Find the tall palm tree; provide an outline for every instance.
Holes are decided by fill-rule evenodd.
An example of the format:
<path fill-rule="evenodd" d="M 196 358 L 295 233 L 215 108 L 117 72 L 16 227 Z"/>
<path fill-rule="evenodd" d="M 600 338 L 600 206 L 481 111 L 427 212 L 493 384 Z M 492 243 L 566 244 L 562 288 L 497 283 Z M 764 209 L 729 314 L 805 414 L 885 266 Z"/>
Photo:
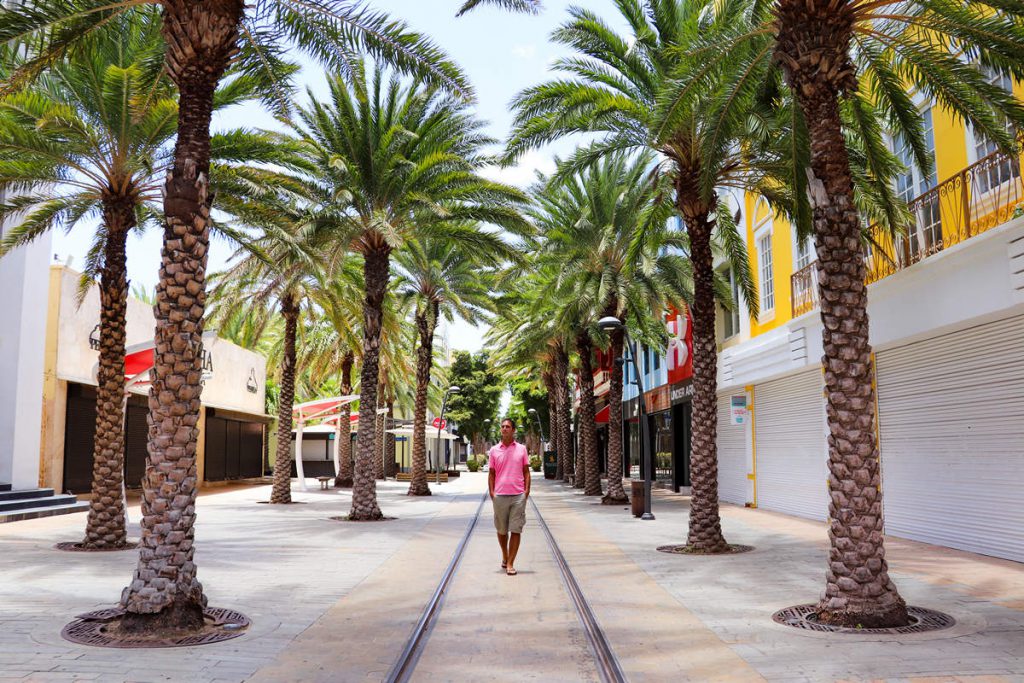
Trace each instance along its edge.
<path fill-rule="evenodd" d="M 92 496 L 82 546 L 93 549 L 126 548 L 125 503 L 122 493 L 124 470 L 124 382 L 125 316 L 128 294 L 126 243 L 129 234 L 157 224 L 160 218 L 160 180 L 169 166 L 169 143 L 175 134 L 177 106 L 174 85 L 161 69 L 162 46 L 160 17 L 155 11 L 137 12 L 117 20 L 121 38 L 116 42 L 95 42 L 66 62 L 58 64 L 29 88 L 0 101 L 0 188 L 9 191 L 9 199 L 0 205 L 0 218 L 15 222 L 0 244 L 0 256 L 61 224 L 66 230 L 96 217 L 100 218 L 81 282 L 80 295 L 99 276 L 100 314 L 100 341 L 93 464 Z M 242 129 L 215 136 L 211 144 L 215 158 L 225 155 L 236 161 L 273 145 L 268 137 Z M 217 91 L 214 106 L 219 109 L 253 97 L 253 80 L 243 76 L 228 90 Z M 230 164 L 221 164 L 220 180 L 236 172 Z"/>
<path fill-rule="evenodd" d="M 205 599 L 193 562 L 195 455 L 197 446 L 206 264 L 212 194 L 209 187 L 211 143 L 210 130 L 215 90 L 234 60 L 244 72 L 265 74 L 267 100 L 283 114 L 289 103 L 288 74 L 281 58 L 287 46 L 300 46 L 333 68 L 349 69 L 356 51 L 362 50 L 405 71 L 468 96 L 469 90 L 462 75 L 430 41 L 408 31 L 404 25 L 347 0 L 274 0 L 248 5 L 239 0 L 217 3 L 197 3 L 186 0 L 161 0 L 166 72 L 179 90 L 177 137 L 164 190 L 164 236 L 160 277 L 157 289 L 154 380 L 150 392 L 149 464 L 144 480 L 142 548 L 138 567 L 121 600 L 127 612 L 122 628 L 145 631 L 157 624 L 193 631 L 202 627 Z M 39 0 L 0 14 L 0 43 L 23 45 L 30 58 L 0 84 L 0 92 L 12 92 L 88 40 L 119 40 L 113 21 L 138 10 L 139 0 Z"/>
<path fill-rule="evenodd" d="M 643 328 L 648 337 L 650 329 L 659 327 L 658 313 L 690 297 L 691 266 L 682 253 L 688 245 L 682 235 L 669 229 L 669 219 L 675 214 L 672 204 L 658 200 L 667 190 L 647 180 L 654 165 L 653 154 L 643 153 L 632 159 L 620 154 L 608 156 L 579 174 L 550 183 L 537 196 L 538 209 L 535 221 L 547 238 L 543 248 L 544 257 L 560 264 L 563 275 L 576 281 L 577 286 L 591 291 L 601 316 L 613 316 Z M 622 366 L 616 363 L 611 370 L 609 397 L 610 410 L 607 465 L 608 491 L 602 502 L 606 504 L 619 504 L 628 500 L 622 485 Z M 618 330 L 610 335 L 612 358 L 622 358 L 625 334 Z M 593 490 L 588 472 L 587 486 Z"/>
<path fill-rule="evenodd" d="M 408 495 L 431 495 L 426 475 L 426 433 L 427 394 L 433 361 L 433 340 L 436 327 L 442 315 L 450 321 L 457 315 L 468 322 L 477 324 L 494 306 L 490 291 L 491 281 L 483 269 L 497 264 L 502 256 L 511 257 L 515 254 L 496 235 L 490 248 L 481 249 L 477 246 L 470 252 L 455 241 L 435 239 L 412 242 L 397 257 L 399 295 L 411 301 L 415 308 L 414 319 L 418 337 L 416 356 L 416 386 L 412 444 L 412 474 Z"/>
<path fill-rule="evenodd" d="M 818 606 L 818 619 L 825 623 L 871 626 L 905 625 L 908 619 L 904 602 L 889 575 L 884 550 L 880 471 L 875 430 L 876 424 L 861 215 L 858 204 L 866 169 L 885 212 L 895 206 L 882 136 L 883 126 L 909 143 L 916 165 L 927 170 L 934 164 L 924 138 L 920 114 L 909 93 L 917 90 L 1006 150 L 1014 148 L 1014 137 L 1024 126 L 1024 105 L 986 76 L 1002 71 L 1019 81 L 1024 77 L 1024 9 L 1019 4 L 984 0 L 969 3 L 935 2 L 928 0 L 781 0 L 771 4 L 751 3 L 739 12 L 731 34 L 715 42 L 696 41 L 682 57 L 678 76 L 688 92 L 708 87 L 745 97 L 750 79 L 783 80 L 795 101 L 794 119 L 806 137 L 803 165 L 794 180 L 799 193 L 809 196 L 812 222 L 800 234 L 813 234 L 817 255 L 817 277 L 823 332 L 826 410 L 829 429 L 830 549 L 825 592 Z M 716 110 L 727 119 L 735 115 L 726 99 L 718 96 Z"/>
<path fill-rule="evenodd" d="M 756 188 L 781 206 L 790 206 L 791 200 L 782 191 L 793 161 L 787 162 L 784 143 L 792 137 L 784 133 L 766 134 L 764 122 L 772 120 L 762 98 L 744 97 L 734 116 L 723 119 L 716 110 L 691 100 L 681 100 L 686 106 L 667 106 L 665 102 L 678 103 L 679 82 L 673 71 L 679 52 L 700 38 L 712 39 L 730 31 L 734 4 L 708 0 L 618 0 L 617 9 L 629 32 L 621 36 L 591 11 L 576 6 L 570 10 L 571 18 L 552 37 L 577 52 L 555 65 L 572 76 L 528 89 L 516 97 L 517 121 L 507 149 L 510 161 L 527 149 L 576 132 L 595 131 L 604 135 L 569 158 L 569 169 L 583 166 L 611 153 L 649 148 L 663 157 L 662 170 L 672 182 L 675 203 L 686 229 L 693 281 L 694 386 L 691 467 L 693 490 L 687 543 L 692 551 L 706 553 L 727 552 L 729 547 L 721 531 L 717 489 L 717 352 L 715 338 L 715 285 L 713 245 L 719 243 L 735 267 L 747 307 L 756 312 L 756 298 L 742 239 L 717 196 L 716 187 Z"/>
<path fill-rule="evenodd" d="M 347 206 L 320 227 L 333 235 L 335 242 L 362 256 L 364 277 L 363 346 L 360 383 L 360 414 L 350 519 L 374 520 L 383 518 L 375 496 L 373 440 L 381 344 L 381 318 L 390 276 L 390 254 L 413 239 L 435 237 L 488 248 L 492 241 L 482 231 L 465 227 L 466 222 L 486 221 L 521 232 L 528 227 L 515 208 L 525 197 L 515 189 L 482 178 L 478 173 L 487 160 L 480 149 L 490 140 L 480 132 L 481 124 L 470 115 L 464 103 L 418 83 L 404 85 L 378 67 L 368 71 L 358 63 L 346 75 L 329 78 L 330 102 L 314 102 L 299 111 L 298 135 L 307 143 L 320 203 L 333 204 L 337 196 L 345 195 Z"/>

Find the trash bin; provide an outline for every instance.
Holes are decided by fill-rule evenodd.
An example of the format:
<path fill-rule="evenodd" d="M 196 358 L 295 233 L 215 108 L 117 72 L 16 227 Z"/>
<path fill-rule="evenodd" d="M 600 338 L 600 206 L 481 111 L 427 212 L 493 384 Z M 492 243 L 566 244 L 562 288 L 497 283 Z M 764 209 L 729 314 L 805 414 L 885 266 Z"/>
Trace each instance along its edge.
<path fill-rule="evenodd" d="M 634 517 L 640 517 L 643 515 L 645 506 L 645 498 L 644 481 L 636 479 L 631 479 L 631 512 Z"/>
<path fill-rule="evenodd" d="M 550 450 L 546 450 L 543 454 L 543 471 L 545 479 L 553 479 L 556 477 L 557 469 L 557 456 L 556 451 Z"/>

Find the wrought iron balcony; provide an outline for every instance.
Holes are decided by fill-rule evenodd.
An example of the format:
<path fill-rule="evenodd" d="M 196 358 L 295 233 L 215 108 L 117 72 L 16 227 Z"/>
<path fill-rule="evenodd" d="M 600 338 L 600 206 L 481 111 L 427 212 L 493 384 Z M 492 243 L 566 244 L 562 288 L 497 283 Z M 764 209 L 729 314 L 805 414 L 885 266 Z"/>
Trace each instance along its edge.
<path fill-rule="evenodd" d="M 944 249 L 969 239 L 1010 220 L 1024 197 L 1018 156 L 997 152 L 983 158 L 907 203 L 914 222 L 907 234 L 893 237 L 877 226 L 869 228 L 873 242 L 868 246 L 865 258 L 867 270 L 866 283 L 870 284 L 912 265 Z M 818 303 L 816 261 L 791 274 L 791 296 L 792 316 L 796 317 L 814 309 Z"/>

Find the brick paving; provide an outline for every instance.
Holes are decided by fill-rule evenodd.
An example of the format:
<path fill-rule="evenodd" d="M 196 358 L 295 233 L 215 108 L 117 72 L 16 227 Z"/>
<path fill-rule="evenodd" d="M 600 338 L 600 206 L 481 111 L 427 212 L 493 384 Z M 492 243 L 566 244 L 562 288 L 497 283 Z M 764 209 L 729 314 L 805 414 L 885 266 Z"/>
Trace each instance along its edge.
<path fill-rule="evenodd" d="M 403 645 L 477 505 L 487 475 L 476 473 L 437 488 L 430 498 L 406 498 L 407 483 L 380 484 L 381 509 L 399 519 L 380 523 L 345 523 L 328 519 L 349 511 L 348 491 L 294 492 L 304 504 L 280 507 L 256 504 L 269 496 L 269 486 L 212 490 L 200 496 L 196 540 L 198 571 L 212 605 L 238 609 L 253 619 L 253 627 L 240 638 L 215 645 L 161 650 L 114 650 L 74 645 L 59 638 L 60 629 L 76 614 L 113 604 L 131 576 L 136 553 L 61 553 L 52 544 L 82 538 L 85 514 L 24 521 L 0 526 L 0 681 L 380 681 Z M 771 623 L 772 611 L 816 599 L 823 587 L 826 538 L 823 524 L 772 513 L 723 505 L 723 525 L 729 542 L 755 545 L 755 552 L 725 557 L 678 556 L 655 552 L 655 546 L 685 541 L 687 498 L 658 492 L 653 505 L 658 520 L 646 523 L 561 485 L 537 480 L 534 496 L 631 681 L 739 680 L 804 681 L 1024 682 L 1024 565 L 898 539 L 887 541 L 891 572 L 908 602 L 953 614 L 959 625 L 941 633 L 892 637 L 806 633 Z M 486 509 L 414 680 L 433 681 L 595 680 L 585 645 L 539 527 L 530 519 L 516 577 L 508 579 L 495 570 L 497 551 Z M 129 512 L 137 537 L 138 507 Z"/>

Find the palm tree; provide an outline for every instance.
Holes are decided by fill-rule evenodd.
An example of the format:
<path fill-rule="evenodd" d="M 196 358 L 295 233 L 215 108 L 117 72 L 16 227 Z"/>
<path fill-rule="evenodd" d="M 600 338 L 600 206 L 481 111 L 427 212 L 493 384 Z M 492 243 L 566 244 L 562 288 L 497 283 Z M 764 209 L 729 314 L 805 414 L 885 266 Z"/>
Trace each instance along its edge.
<path fill-rule="evenodd" d="M 81 281 L 81 295 L 99 274 L 100 314 L 100 340 L 91 504 L 82 546 L 93 549 L 114 549 L 126 547 L 125 504 L 122 493 L 124 470 L 124 383 L 125 315 L 128 293 L 125 246 L 129 234 L 157 224 L 160 218 L 160 179 L 169 167 L 168 144 L 175 134 L 177 106 L 174 86 L 161 69 L 162 44 L 160 18 L 154 11 L 134 13 L 119 20 L 120 39 L 116 42 L 97 42 L 55 67 L 26 90 L 0 100 L 0 188 L 11 192 L 9 200 L 0 205 L 0 220 L 11 219 L 16 223 L 0 243 L 0 255 L 31 241 L 60 224 L 67 229 L 98 216 L 100 220 Z M 224 154 L 235 160 L 244 159 L 249 152 L 271 144 L 267 137 L 241 129 L 213 137 L 213 156 Z M 227 90 L 218 91 L 214 106 L 220 108 L 253 97 L 252 79 L 242 76 Z M 222 180 L 236 171 L 225 163 L 218 174 Z"/>
<path fill-rule="evenodd" d="M 202 627 L 205 596 L 195 574 L 193 539 L 196 449 L 197 445 L 206 265 L 212 194 L 209 187 L 211 143 L 210 128 L 216 88 L 234 60 L 246 74 L 264 73 L 267 99 L 283 114 L 289 103 L 288 77 L 292 69 L 281 61 L 286 46 L 300 46 L 333 68 L 349 69 L 355 51 L 362 50 L 409 73 L 468 96 L 469 92 L 461 72 L 430 42 L 379 12 L 369 12 L 349 0 L 279 0 L 249 5 L 237 0 L 219 3 L 196 3 L 185 0 L 161 0 L 166 71 L 179 91 L 177 137 L 164 190 L 164 243 L 155 311 L 155 370 L 150 395 L 149 465 L 144 479 L 142 552 L 134 578 L 121 600 L 127 612 L 122 628 L 145 631 L 157 624 L 192 631 Z M 0 43 L 23 45 L 30 58 L 0 83 L 0 92 L 10 93 L 89 40 L 118 42 L 116 18 L 138 11 L 138 0 L 40 0 L 0 14 Z"/>
<path fill-rule="evenodd" d="M 276 304 L 284 324 L 283 344 L 280 356 L 280 395 L 278 407 L 278 436 L 270 504 L 291 504 L 291 457 L 292 407 L 294 403 L 297 371 L 296 356 L 296 340 L 304 302 L 308 306 L 321 288 L 322 276 L 318 260 L 317 245 L 313 243 L 307 231 L 298 230 L 294 232 L 268 221 L 260 234 L 250 237 L 236 253 L 233 264 L 219 279 L 224 283 L 217 291 L 217 306 L 211 312 L 211 319 L 230 318 L 241 312 L 247 317 L 256 319 L 258 328 L 265 328 Z M 279 210 L 278 216 L 288 216 L 288 210 Z"/>
<path fill-rule="evenodd" d="M 916 90 L 960 118 L 1005 150 L 1013 149 L 1015 134 L 1024 127 L 1024 105 L 986 76 L 1000 72 L 1024 79 L 1024 11 L 1019 4 L 981 0 L 969 3 L 946 3 L 923 0 L 841 0 L 837 2 L 781 0 L 772 4 L 752 4 L 730 34 L 715 43 L 696 41 L 679 65 L 681 80 L 692 91 L 707 83 L 721 92 L 748 93 L 750 77 L 784 81 L 795 101 L 794 120 L 806 137 L 800 173 L 794 178 L 797 191 L 809 197 L 812 219 L 800 235 L 813 234 L 817 253 L 817 277 L 823 332 L 826 411 L 829 428 L 830 550 L 825 592 L 816 610 L 819 621 L 841 625 L 894 626 L 908 623 L 905 604 L 889 575 L 884 552 L 881 489 L 876 433 L 873 369 L 869 339 L 861 202 L 865 174 L 880 201 L 882 217 L 900 208 L 889 185 L 893 174 L 882 138 L 883 126 L 910 145 L 916 165 L 927 170 L 934 164 L 924 138 L 919 111 L 908 93 Z M 735 116 L 727 101 L 719 96 L 717 110 L 725 117 Z M 900 227 L 900 220 L 881 221 L 891 229 Z"/>
<path fill-rule="evenodd" d="M 377 67 L 369 73 L 358 63 L 346 75 L 329 78 L 330 102 L 315 101 L 299 111 L 297 133 L 307 145 L 320 205 L 331 206 L 344 195 L 346 208 L 321 221 L 321 229 L 333 235 L 333 241 L 363 257 L 364 302 L 359 427 L 350 520 L 375 520 L 383 517 L 376 500 L 373 444 L 374 412 L 377 401 L 382 315 L 389 280 L 391 252 L 414 239 L 434 237 L 489 249 L 492 240 L 479 230 L 465 228 L 466 223 L 488 222 L 522 232 L 527 227 L 515 207 L 525 197 L 512 188 L 483 179 L 477 172 L 487 162 L 480 149 L 489 142 L 462 102 L 419 84 L 404 85 Z"/>
<path fill-rule="evenodd" d="M 511 161 L 527 149 L 575 132 L 596 131 L 605 135 L 571 156 L 566 173 L 616 151 L 651 149 L 659 153 L 674 190 L 675 202 L 686 229 L 693 281 L 694 386 L 691 473 L 693 488 L 687 543 L 693 552 L 712 553 L 729 551 L 720 526 L 717 490 L 717 354 L 714 331 L 715 284 L 713 246 L 718 241 L 736 270 L 747 307 L 756 310 L 756 298 L 743 243 L 715 189 L 721 187 L 755 188 L 785 207 L 790 198 L 783 194 L 788 168 L 783 145 L 792 137 L 784 133 L 766 134 L 764 123 L 773 118 L 755 108 L 764 105 L 763 99 L 744 97 L 732 117 L 720 117 L 717 111 L 698 102 L 678 98 L 679 82 L 672 73 L 679 52 L 701 37 L 711 40 L 731 30 L 735 3 L 718 3 L 711 0 L 620 0 L 618 10 L 630 33 L 621 37 L 592 12 L 577 7 L 570 10 L 572 18 L 554 33 L 553 38 L 578 52 L 555 65 L 574 76 L 530 88 L 516 97 L 517 119 L 506 157 Z"/>
<path fill-rule="evenodd" d="M 666 190 L 646 180 L 654 165 L 653 154 L 643 153 L 632 159 L 620 154 L 607 156 L 583 172 L 548 184 L 537 196 L 538 211 L 535 221 L 548 238 L 544 246 L 545 257 L 561 265 L 562 276 L 576 280 L 578 286 L 591 292 L 601 317 L 614 316 L 644 329 L 644 336 L 649 337 L 660 324 L 657 313 L 690 298 L 690 264 L 681 254 L 688 246 L 681 234 L 669 230 L 669 219 L 675 211 L 670 203 L 657 200 Z M 606 504 L 618 504 L 629 501 L 622 486 L 622 366 L 614 362 L 611 372 L 609 393 L 608 474 L 608 491 L 602 502 Z M 610 335 L 612 358 L 622 358 L 625 334 L 618 330 Z M 587 486 L 592 489 L 588 471 Z"/>
<path fill-rule="evenodd" d="M 504 255 L 510 257 L 514 255 L 499 238 L 494 237 L 492 245 L 485 250 L 475 248 L 469 252 L 456 242 L 429 238 L 420 242 L 410 242 L 407 248 L 397 256 L 399 295 L 411 301 L 415 305 L 414 319 L 418 337 L 416 356 L 416 386 L 412 444 L 412 474 L 408 495 L 431 495 L 426 476 L 426 433 L 427 394 L 433 360 L 433 336 L 441 315 L 450 321 L 457 315 L 468 322 L 475 323 L 483 319 L 494 306 L 490 291 L 490 281 L 483 269 Z"/>

